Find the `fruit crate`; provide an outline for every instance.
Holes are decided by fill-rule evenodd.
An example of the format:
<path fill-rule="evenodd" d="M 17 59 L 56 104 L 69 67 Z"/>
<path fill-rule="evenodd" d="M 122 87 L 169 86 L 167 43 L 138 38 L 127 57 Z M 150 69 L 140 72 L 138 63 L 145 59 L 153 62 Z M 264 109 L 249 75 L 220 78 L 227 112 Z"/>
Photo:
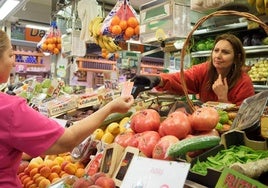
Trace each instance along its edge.
<path fill-rule="evenodd" d="M 236 145 L 236 146 L 243 145 L 251 148 L 255 150 L 267 150 L 267 144 L 266 140 L 258 141 L 249 139 L 244 131 L 237 130 L 233 130 L 223 134 L 221 140 L 221 144 L 217 146 L 216 146 L 195 158 L 191 160 L 191 167 L 198 161 L 202 162 L 206 160 L 209 156 L 214 156 L 220 151 L 231 146 Z M 207 169 L 207 173 L 206 175 L 202 175 L 197 173 L 190 170 L 188 174 L 187 179 L 198 183 L 208 187 L 215 187 L 221 174 L 221 171 L 215 169 L 209 168 Z"/>

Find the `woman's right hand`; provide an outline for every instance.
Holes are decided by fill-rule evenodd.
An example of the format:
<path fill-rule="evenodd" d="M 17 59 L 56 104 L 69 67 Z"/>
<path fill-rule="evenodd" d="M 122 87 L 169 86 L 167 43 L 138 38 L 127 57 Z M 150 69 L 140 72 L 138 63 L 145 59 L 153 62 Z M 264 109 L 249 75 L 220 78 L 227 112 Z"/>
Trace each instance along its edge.
<path fill-rule="evenodd" d="M 214 92 L 218 97 L 218 101 L 221 102 L 229 103 L 228 102 L 228 87 L 227 78 L 222 78 L 221 74 L 219 74 L 218 78 L 214 83 L 212 86 L 212 88 Z"/>

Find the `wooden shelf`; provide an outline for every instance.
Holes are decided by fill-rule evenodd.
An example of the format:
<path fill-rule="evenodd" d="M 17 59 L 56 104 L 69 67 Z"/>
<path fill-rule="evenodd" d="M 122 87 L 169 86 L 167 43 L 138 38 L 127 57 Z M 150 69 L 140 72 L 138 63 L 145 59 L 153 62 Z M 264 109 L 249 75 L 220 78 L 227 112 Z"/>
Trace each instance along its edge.
<path fill-rule="evenodd" d="M 34 67 L 44 67 L 44 65 L 43 64 L 31 63 L 26 63 L 18 62 L 14 62 L 19 65 L 24 65 Z"/>
<path fill-rule="evenodd" d="M 14 51 L 15 56 L 16 54 L 16 59 L 17 61 L 17 56 L 22 56 L 23 59 L 25 59 L 25 56 L 27 58 L 31 56 L 33 56 L 36 60 L 36 62 L 34 63 L 18 62 L 15 63 L 17 64 L 31 66 L 37 66 L 41 67 L 44 66 L 41 62 L 44 55 L 42 54 L 44 53 L 35 52 L 19 51 Z"/>
<path fill-rule="evenodd" d="M 77 58 L 76 60 L 78 63 L 78 69 L 84 71 L 101 72 L 105 71 L 106 70 L 116 70 L 116 66 L 117 62 L 115 61 L 111 61 L 102 59 L 98 59 L 82 58 Z"/>

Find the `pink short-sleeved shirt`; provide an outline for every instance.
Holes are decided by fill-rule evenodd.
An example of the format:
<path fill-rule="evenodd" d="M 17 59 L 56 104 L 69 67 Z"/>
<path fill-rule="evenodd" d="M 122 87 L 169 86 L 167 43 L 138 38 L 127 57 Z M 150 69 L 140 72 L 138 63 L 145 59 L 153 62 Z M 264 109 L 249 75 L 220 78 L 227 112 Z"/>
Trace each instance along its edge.
<path fill-rule="evenodd" d="M 11 96 L 0 92 L 0 183 L 1 187 L 9 188 L 14 187 L 21 187 L 20 183 L 16 175 L 18 166 L 21 160 L 22 152 L 24 152 L 34 157 L 38 156 L 44 153 L 64 132 L 64 128 L 56 122 L 46 117 L 28 106 L 25 100 L 16 96 Z"/>

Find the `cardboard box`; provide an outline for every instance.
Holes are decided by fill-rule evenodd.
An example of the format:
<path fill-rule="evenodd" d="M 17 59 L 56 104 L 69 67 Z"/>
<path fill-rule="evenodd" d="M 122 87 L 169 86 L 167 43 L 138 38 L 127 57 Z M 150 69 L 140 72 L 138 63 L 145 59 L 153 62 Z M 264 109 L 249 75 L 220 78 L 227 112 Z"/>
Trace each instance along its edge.
<path fill-rule="evenodd" d="M 157 42 L 159 45 L 159 41 L 163 40 L 164 41 L 170 40 L 176 38 L 185 38 L 191 30 L 190 19 L 190 6 L 188 0 L 170 0 L 166 1 L 160 0 L 154 0 L 140 6 L 140 39 L 142 43 L 152 43 Z"/>
<path fill-rule="evenodd" d="M 112 177 L 113 177 L 114 180 L 116 184 L 119 188 L 123 180 L 131 162 L 134 156 L 138 156 L 140 153 L 139 149 L 138 148 L 127 146 L 129 147 L 125 148 L 124 152 L 116 169 Z"/>
<path fill-rule="evenodd" d="M 233 145 L 244 145 L 249 147 L 255 150 L 267 150 L 267 144 L 266 140 L 260 141 L 250 140 L 246 135 L 244 131 L 237 130 L 233 130 L 223 134 L 222 137 L 221 144 L 211 149 L 195 158 L 191 161 L 191 168 L 197 161 L 197 160 L 201 161 L 205 161 L 208 157 L 213 156 L 214 156 L 220 151 Z M 206 175 L 205 176 L 197 173 L 193 172 L 190 170 L 188 174 L 187 179 L 198 183 L 208 187 L 215 187 L 220 177 L 222 172 L 218 170 L 209 168 Z"/>
<path fill-rule="evenodd" d="M 112 143 L 114 144 L 107 145 L 103 154 L 103 156 L 101 162 L 100 172 L 104 172 L 105 173 L 109 176 L 112 177 L 113 174 L 116 168 L 119 164 L 119 162 L 122 156 L 124 149 L 125 148 L 116 143 Z"/>

